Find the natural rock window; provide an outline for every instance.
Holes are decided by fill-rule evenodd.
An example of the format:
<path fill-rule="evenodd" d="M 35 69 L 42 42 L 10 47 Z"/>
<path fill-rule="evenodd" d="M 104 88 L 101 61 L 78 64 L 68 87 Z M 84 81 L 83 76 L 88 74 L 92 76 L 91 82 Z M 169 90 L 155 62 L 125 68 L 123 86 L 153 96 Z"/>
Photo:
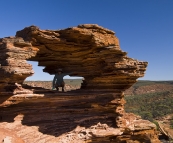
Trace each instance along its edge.
<path fill-rule="evenodd" d="M 12 108 L 0 108 L 2 116 L 8 118 L 14 118 L 19 110 L 24 117 L 22 123 L 27 126 L 39 126 L 39 130 L 44 134 L 50 134 L 56 137 L 54 141 L 59 142 L 65 140 L 70 143 L 75 142 L 92 140 L 98 143 L 102 141 L 109 142 L 110 140 L 116 142 L 124 142 L 124 139 L 130 142 L 134 141 L 141 142 L 158 142 L 157 136 L 155 132 L 155 125 L 133 114 L 124 112 L 124 107 L 125 101 L 123 92 L 135 83 L 138 78 L 143 76 L 147 66 L 148 62 L 139 61 L 128 57 L 126 52 L 122 51 L 120 48 L 119 41 L 114 32 L 94 24 L 86 24 L 60 30 L 40 30 L 38 27 L 34 26 L 27 27 L 22 30 L 17 32 L 15 37 L 9 37 L 0 39 L 0 62 L 1 66 L 0 71 L 1 78 L 0 79 L 0 106 L 3 107 L 19 101 L 22 102 Z M 85 79 L 79 92 L 75 92 L 58 94 L 50 93 L 34 94 L 32 89 L 29 89 L 21 86 L 26 78 L 33 74 L 32 66 L 25 61 L 37 61 L 39 66 L 44 66 L 43 72 L 44 72 L 54 75 L 57 68 L 62 68 L 65 73 L 74 72 L 79 76 L 84 77 Z M 3 97 L 8 97 L 13 96 L 8 99 Z M 27 137 L 24 142 L 28 142 Z"/>

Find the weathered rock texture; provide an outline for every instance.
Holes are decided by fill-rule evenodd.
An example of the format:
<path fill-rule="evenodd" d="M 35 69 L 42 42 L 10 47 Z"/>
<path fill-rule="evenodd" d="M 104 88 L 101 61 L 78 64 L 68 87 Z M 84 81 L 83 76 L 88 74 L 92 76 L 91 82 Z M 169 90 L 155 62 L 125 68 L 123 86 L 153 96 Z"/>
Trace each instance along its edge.
<path fill-rule="evenodd" d="M 14 133 L 23 140 L 27 143 L 77 143 L 75 142 L 84 143 L 88 142 L 97 143 L 107 143 L 111 142 L 122 143 L 126 142 L 139 143 L 145 143 L 149 142 L 154 143 L 159 143 L 155 129 L 155 125 L 149 121 L 143 120 L 139 117 L 133 114 L 122 113 L 124 111 L 121 111 L 122 117 L 115 111 L 116 105 L 111 102 L 116 98 L 114 93 L 107 92 L 104 93 L 96 91 L 86 91 L 80 90 L 76 91 L 64 93 L 51 91 L 55 93 L 48 92 L 44 94 L 20 95 L 16 95 L 12 97 L 7 102 L 6 100 L 6 105 L 12 105 L 4 108 L 0 108 L 1 118 L 0 128 L 4 128 L 5 130 L 9 130 Z M 123 118 L 122 124 L 116 123 L 115 120 L 116 118 L 120 119 Z M 17 102 L 21 102 L 17 104 Z"/>
<path fill-rule="evenodd" d="M 80 25 L 77 27 L 69 28 L 62 30 L 50 31 L 52 30 L 41 30 L 37 27 L 34 26 L 28 27 L 16 33 L 16 37 L 11 37 L 0 39 L 1 62 L 0 60 L 1 68 L 1 75 L 5 78 L 1 78 L 1 90 L 10 86 L 16 82 L 21 83 L 29 76 L 31 76 L 33 73 L 31 65 L 27 64 L 26 60 L 38 61 L 40 66 L 45 66 L 44 72 L 47 72 L 54 75 L 57 68 L 62 68 L 64 72 L 72 72 L 77 74 L 75 75 L 83 76 L 85 79 L 87 87 L 101 89 L 103 88 L 120 90 L 121 92 L 130 87 L 134 82 L 135 84 L 137 78 L 143 76 L 148 62 L 141 62 L 127 57 L 126 55 L 127 53 L 122 51 L 119 46 L 119 42 L 113 31 L 108 30 L 101 27 L 97 25 Z"/>
<path fill-rule="evenodd" d="M 73 132 L 78 138 L 71 137 L 75 143 L 78 140 L 90 142 L 110 142 L 110 140 L 116 140 L 116 142 L 123 142 L 123 140 L 147 142 L 158 142 L 155 132 L 155 127 L 152 123 L 145 121 L 134 115 L 125 113 L 124 108 L 125 101 L 123 92 L 133 84 L 136 82 L 136 79 L 143 76 L 147 66 L 147 62 L 138 61 L 128 57 L 126 52 L 124 52 L 120 49 L 119 42 L 113 31 L 104 28 L 97 25 L 87 24 L 61 30 L 41 30 L 35 26 L 31 26 L 17 32 L 15 37 L 11 37 L 0 39 L 0 62 L 1 66 L 0 71 L 1 76 L 0 81 L 1 102 L 1 116 L 3 116 L 3 121 L 10 119 L 12 119 L 20 113 L 26 118 L 22 123 L 29 125 L 39 125 L 41 132 L 55 136 L 62 136 L 64 133 Z M 51 93 L 47 90 L 41 92 L 45 95 L 40 98 L 36 94 L 41 93 L 33 88 L 32 90 L 23 88 L 21 85 L 25 79 L 33 74 L 31 65 L 27 64 L 26 60 L 34 61 L 38 61 L 39 66 L 45 66 L 43 71 L 54 75 L 57 68 L 62 68 L 64 72 L 71 72 L 76 75 L 85 77 L 85 81 L 82 86 L 82 90 L 75 93 L 63 93 L 57 96 L 56 92 Z M 5 101 L 3 98 L 13 94 L 14 96 Z M 13 104 L 18 104 L 9 107 L 4 109 L 3 106 L 8 106 Z M 72 131 L 78 126 L 77 131 Z M 72 143 L 72 139 L 66 141 Z"/>
<path fill-rule="evenodd" d="M 27 42 L 26 42 L 21 38 L 13 37 L 10 37 L 6 38 L 0 39 L 0 66 L 1 64 L 0 73 L 1 76 L 0 81 L 0 91 L 14 91 L 16 82 L 21 83 L 29 76 L 33 74 L 32 66 L 26 62 L 26 59 L 30 58 L 33 56 L 35 56 L 38 50 L 38 49 L 32 47 L 31 43 Z"/>

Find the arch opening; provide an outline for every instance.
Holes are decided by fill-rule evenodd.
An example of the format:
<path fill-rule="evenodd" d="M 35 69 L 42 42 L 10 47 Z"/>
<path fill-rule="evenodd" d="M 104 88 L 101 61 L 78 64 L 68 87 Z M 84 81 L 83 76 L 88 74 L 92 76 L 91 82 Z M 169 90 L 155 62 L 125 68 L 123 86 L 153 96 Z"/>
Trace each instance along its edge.
<path fill-rule="evenodd" d="M 43 72 L 44 67 L 42 67 L 38 66 L 38 62 L 34 61 L 27 61 L 31 66 L 32 64 L 32 66 L 34 73 L 34 74 L 26 78 L 23 84 L 24 84 L 25 88 L 40 87 L 40 88 L 52 90 L 52 83 L 54 76 L 55 75 L 51 75 L 48 73 Z M 65 84 L 64 88 L 65 92 L 79 89 L 81 88 L 81 84 L 83 83 L 84 78 L 79 76 L 73 76 L 65 75 L 63 78 L 63 80 Z M 59 87 L 59 91 L 62 91 L 62 87 Z M 29 85 L 31 87 L 28 87 Z M 28 86 L 26 86 L 27 84 Z M 54 90 L 56 90 L 55 88 Z"/>

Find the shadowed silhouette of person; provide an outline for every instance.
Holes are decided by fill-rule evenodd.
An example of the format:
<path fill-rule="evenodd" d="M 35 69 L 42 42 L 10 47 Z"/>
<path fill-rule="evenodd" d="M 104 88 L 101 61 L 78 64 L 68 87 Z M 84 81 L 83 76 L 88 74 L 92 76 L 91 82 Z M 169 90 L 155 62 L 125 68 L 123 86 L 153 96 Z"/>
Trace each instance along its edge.
<path fill-rule="evenodd" d="M 59 87 L 62 87 L 62 92 L 64 92 L 64 88 L 65 84 L 63 78 L 64 76 L 69 75 L 73 75 L 69 73 L 63 73 L 62 69 L 60 69 L 56 70 L 57 73 L 55 75 L 53 79 L 52 86 L 52 90 L 56 89 L 55 88 L 59 91 Z"/>

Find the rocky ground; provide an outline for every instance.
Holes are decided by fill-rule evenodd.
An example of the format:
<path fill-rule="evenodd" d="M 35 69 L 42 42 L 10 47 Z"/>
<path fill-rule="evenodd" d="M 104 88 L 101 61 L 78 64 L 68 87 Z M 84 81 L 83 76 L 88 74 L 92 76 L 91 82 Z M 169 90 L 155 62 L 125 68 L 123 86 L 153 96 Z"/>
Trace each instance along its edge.
<path fill-rule="evenodd" d="M 160 128 L 162 128 L 165 133 L 172 139 L 173 139 L 173 130 L 171 126 L 169 125 L 172 123 L 170 123 L 173 117 L 173 114 L 171 114 L 161 117 L 158 119 L 157 120 L 160 126 Z"/>

